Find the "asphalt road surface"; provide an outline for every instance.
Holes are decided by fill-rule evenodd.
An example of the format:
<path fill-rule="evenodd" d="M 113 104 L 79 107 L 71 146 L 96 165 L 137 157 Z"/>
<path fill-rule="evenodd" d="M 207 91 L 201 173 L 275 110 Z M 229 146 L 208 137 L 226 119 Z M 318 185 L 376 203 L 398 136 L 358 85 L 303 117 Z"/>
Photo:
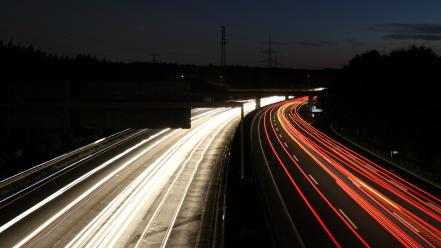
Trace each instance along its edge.
<path fill-rule="evenodd" d="M 300 108 L 307 103 L 307 98 L 298 98 L 264 108 L 254 117 L 252 128 L 252 143 L 254 156 L 260 161 L 257 166 L 266 168 L 268 178 L 272 178 L 272 183 L 284 207 L 273 211 L 286 211 L 286 215 L 292 225 L 288 225 L 276 228 L 290 228 L 297 239 L 296 246 L 305 247 L 441 247 L 441 201 L 438 197 L 438 192 L 430 192 L 385 169 L 335 141 L 316 129 L 303 119 L 299 113 Z"/>
<path fill-rule="evenodd" d="M 240 120 L 240 108 L 217 108 L 192 111 L 192 129 L 137 130 L 117 144 L 59 173 L 50 175 L 43 181 L 15 195 L 0 200 L 0 247 L 164 247 L 169 246 L 194 247 L 201 223 L 201 215 L 212 173 L 218 162 L 218 157 L 223 154 L 226 144 L 232 136 Z M 245 103 L 245 112 L 253 110 L 255 106 L 253 100 Z M 264 104 L 280 100 L 280 98 L 263 99 Z"/>

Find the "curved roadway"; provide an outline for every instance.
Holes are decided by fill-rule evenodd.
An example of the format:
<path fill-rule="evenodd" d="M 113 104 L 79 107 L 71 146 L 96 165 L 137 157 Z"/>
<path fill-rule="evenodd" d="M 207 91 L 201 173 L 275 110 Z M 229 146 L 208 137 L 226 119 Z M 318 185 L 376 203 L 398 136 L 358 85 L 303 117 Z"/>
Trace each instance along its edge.
<path fill-rule="evenodd" d="M 253 119 L 252 138 L 254 155 L 263 167 L 267 168 L 267 176 L 272 179 L 276 192 L 283 203 L 283 208 L 292 225 L 288 225 L 276 228 L 292 228 L 292 234 L 297 237 L 297 246 L 310 247 L 441 247 L 441 201 L 437 196 L 372 162 L 317 130 L 304 120 L 299 113 L 300 108 L 307 103 L 307 98 L 300 98 L 273 105 L 263 109 Z"/>
<path fill-rule="evenodd" d="M 207 196 L 206 188 L 210 182 L 212 173 L 225 149 L 226 144 L 232 136 L 240 119 L 240 109 L 225 108 L 193 110 L 192 129 L 136 130 L 130 136 L 108 149 L 48 177 L 44 180 L 11 197 L 0 199 L 0 247 L 163 247 L 167 246 L 194 247 L 200 226 L 201 213 Z M 254 110 L 254 101 L 245 103 L 245 112 Z M 279 99 L 268 99 L 273 102 Z"/>

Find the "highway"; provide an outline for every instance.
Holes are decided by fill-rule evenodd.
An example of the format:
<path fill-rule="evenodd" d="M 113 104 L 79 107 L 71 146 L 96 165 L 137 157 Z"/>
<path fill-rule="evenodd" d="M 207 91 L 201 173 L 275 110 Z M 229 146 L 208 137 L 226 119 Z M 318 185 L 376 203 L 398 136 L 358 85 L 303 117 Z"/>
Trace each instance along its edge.
<path fill-rule="evenodd" d="M 164 247 L 171 246 L 194 247 L 199 230 L 201 214 L 207 195 L 206 189 L 212 179 L 211 175 L 218 163 L 218 159 L 235 130 L 240 120 L 240 108 L 217 108 L 213 109 L 201 109 L 192 111 L 192 129 L 135 130 L 126 138 L 117 144 L 58 173 L 48 175 L 46 179 L 14 195 L 0 199 L 0 247 Z M 246 113 L 256 108 L 253 100 L 244 103 Z M 263 105 L 282 100 L 279 98 L 262 99 Z"/>
<path fill-rule="evenodd" d="M 291 246 L 308 247 L 441 247 L 441 201 L 437 192 L 430 192 L 379 165 L 372 162 L 321 132 L 303 119 L 300 112 L 307 102 L 307 96 L 279 103 L 262 109 L 253 117 L 251 138 L 253 155 L 257 163 L 256 168 L 265 174 L 259 180 L 266 180 L 262 187 L 274 186 L 274 191 L 267 190 L 265 194 L 273 194 L 283 203 L 278 210 L 288 218 L 289 222 L 282 225 L 275 223 L 275 229 L 290 229 L 297 243 Z M 292 245 L 283 244 L 288 247 Z"/>

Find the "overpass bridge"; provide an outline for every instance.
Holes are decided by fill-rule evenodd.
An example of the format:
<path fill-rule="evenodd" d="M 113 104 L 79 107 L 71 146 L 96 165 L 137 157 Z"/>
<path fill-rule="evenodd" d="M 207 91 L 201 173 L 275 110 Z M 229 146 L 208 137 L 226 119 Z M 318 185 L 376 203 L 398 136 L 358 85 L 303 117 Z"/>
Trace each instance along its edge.
<path fill-rule="evenodd" d="M 269 96 L 309 96 L 312 103 L 313 97 L 322 94 L 322 89 L 231 89 L 221 92 L 191 92 L 191 85 L 187 82 L 91 82 L 32 82 L 15 82 L 7 84 L 7 89 L 0 94 L 0 112 L 3 118 L 0 124 L 0 128 L 137 128 L 191 128 L 190 117 L 191 108 L 206 107 L 242 107 L 241 103 L 233 100 L 244 99 L 255 99 L 257 108 L 260 107 L 260 99 Z"/>

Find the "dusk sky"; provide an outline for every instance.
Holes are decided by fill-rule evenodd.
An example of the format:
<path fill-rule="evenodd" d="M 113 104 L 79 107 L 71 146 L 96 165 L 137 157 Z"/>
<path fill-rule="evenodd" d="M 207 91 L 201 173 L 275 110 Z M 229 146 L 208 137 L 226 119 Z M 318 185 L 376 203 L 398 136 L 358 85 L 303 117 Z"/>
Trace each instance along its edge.
<path fill-rule="evenodd" d="M 437 0 L 385 0 L 356 1 L 342 0 L 336 1 L 322 0 L 250 1 L 252 0 L 220 1 L 194 0 L 152 1 L 79 0 L 73 1 L 51 0 L 12 0 L 3 2 L 0 11 L 0 40 L 5 41 L 11 40 L 20 44 L 30 44 L 47 51 L 61 55 L 74 55 L 78 53 L 89 53 L 101 58 L 105 58 L 117 61 L 150 61 L 153 48 L 159 53 L 158 61 L 197 64 L 219 64 L 219 44 L 221 24 L 227 27 L 227 65 L 265 66 L 264 42 L 270 35 L 275 43 L 273 49 L 278 52 L 280 64 L 284 67 L 308 68 L 340 67 L 354 55 L 372 49 L 386 51 L 396 48 L 405 48 L 412 44 L 432 47 L 437 53 L 441 53 L 441 1 Z"/>

